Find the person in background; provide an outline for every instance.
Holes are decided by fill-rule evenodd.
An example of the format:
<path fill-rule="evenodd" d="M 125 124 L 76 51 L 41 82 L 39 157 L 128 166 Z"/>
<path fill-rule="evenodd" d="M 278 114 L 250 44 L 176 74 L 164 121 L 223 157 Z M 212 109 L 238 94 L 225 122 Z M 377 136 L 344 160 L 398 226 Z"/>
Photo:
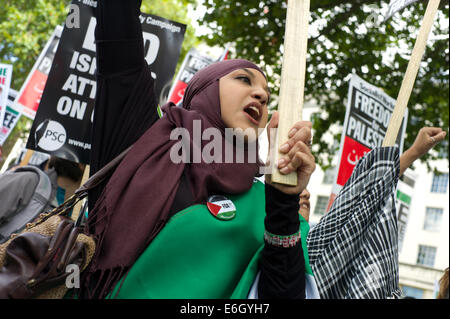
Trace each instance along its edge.
<path fill-rule="evenodd" d="M 310 203 L 309 198 L 310 200 L 310 195 L 309 191 L 305 188 L 301 193 L 299 197 L 299 214 L 308 222 L 309 222 L 310 210 Z"/>
<path fill-rule="evenodd" d="M 31 165 L 19 166 L 15 166 L 4 173 L 0 175 L 0 234 L 1 240 L 6 240 L 11 234 L 19 231 L 38 214 L 43 212 L 47 212 L 60 205 L 72 195 L 79 186 L 83 173 L 83 165 L 52 156 L 47 162 L 44 169 Z"/>
<path fill-rule="evenodd" d="M 308 244 L 309 260 L 315 276 L 321 298 L 326 299 L 375 299 L 398 298 L 402 295 L 399 285 L 398 242 L 397 217 L 395 207 L 395 196 L 398 179 L 412 163 L 428 152 L 438 143 L 444 140 L 447 133 L 438 127 L 423 127 L 418 133 L 412 146 L 401 154 L 397 146 L 374 148 L 357 163 L 349 179 L 334 201 L 330 209 L 308 234 Z"/>
<path fill-rule="evenodd" d="M 439 281 L 439 291 L 437 296 L 436 299 L 449 299 L 449 268 L 448 266 L 445 270 L 443 275 Z"/>
<path fill-rule="evenodd" d="M 85 165 L 77 163 L 64 159 L 53 156 L 52 155 L 45 165 L 44 170 L 48 173 L 55 171 L 56 175 L 56 183 L 57 187 L 56 194 L 56 198 L 58 205 L 62 204 L 66 200 L 73 195 L 75 191 L 80 185 L 81 180 L 83 175 Z"/>
<path fill-rule="evenodd" d="M 47 161 L 37 166 L 30 165 L 42 171 L 49 177 L 53 189 L 51 202 L 53 207 L 57 207 L 70 197 L 79 186 L 83 175 L 84 165 L 53 156 L 51 156 Z M 22 166 L 12 164 L 4 174 L 9 174 L 8 179 L 4 179 L 2 185 L 0 185 L 0 198 L 4 201 L 9 201 L 11 207 L 16 206 L 19 202 L 22 206 L 27 203 L 27 200 L 31 195 L 38 182 L 38 177 L 35 173 L 28 171 L 16 170 Z M 8 195 L 8 190 L 17 188 L 21 191 L 15 192 L 14 196 Z"/>

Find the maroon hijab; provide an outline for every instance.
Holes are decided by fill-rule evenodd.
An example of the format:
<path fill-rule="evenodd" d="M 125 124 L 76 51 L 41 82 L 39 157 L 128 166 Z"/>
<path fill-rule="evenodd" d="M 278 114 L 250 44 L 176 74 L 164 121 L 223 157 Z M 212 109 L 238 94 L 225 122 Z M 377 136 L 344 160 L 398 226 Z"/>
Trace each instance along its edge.
<path fill-rule="evenodd" d="M 222 120 L 221 115 L 219 92 L 219 79 L 236 69 L 247 68 L 255 69 L 264 74 L 257 66 L 247 60 L 227 60 L 215 63 L 197 72 L 190 82 L 185 93 L 182 108 L 167 103 L 162 109 L 165 115 L 145 132 L 133 146 L 110 179 L 94 208 L 89 214 L 87 229 L 94 229 L 93 234 L 97 243 L 96 252 L 87 270 L 83 273 L 82 284 L 82 296 L 89 298 L 104 298 L 115 286 L 166 223 L 179 185 L 182 172 L 186 170 L 195 203 L 205 203 L 208 195 L 220 193 L 236 194 L 244 192 L 251 188 L 254 176 L 257 175 L 260 163 L 205 163 L 202 158 L 200 163 L 192 163 L 192 153 L 201 146 L 193 138 L 194 120 L 198 120 L 201 125 L 201 132 L 208 128 L 218 128 L 222 134 L 222 150 L 229 141 L 224 138 L 225 125 Z M 171 148 L 180 141 L 170 139 L 171 132 L 177 128 L 185 128 L 190 134 L 191 160 L 189 164 L 173 162 L 170 157 Z M 201 141 L 202 148 L 211 141 Z M 247 160 L 247 147 L 244 151 Z"/>

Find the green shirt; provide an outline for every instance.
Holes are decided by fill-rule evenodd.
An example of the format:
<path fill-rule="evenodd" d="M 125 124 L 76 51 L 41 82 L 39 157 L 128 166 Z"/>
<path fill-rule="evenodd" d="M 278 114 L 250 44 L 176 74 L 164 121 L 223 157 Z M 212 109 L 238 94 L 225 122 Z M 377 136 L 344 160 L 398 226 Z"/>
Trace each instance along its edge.
<path fill-rule="evenodd" d="M 236 208 L 236 215 L 234 219 L 225 221 L 219 220 L 213 216 L 205 205 L 194 205 L 183 210 L 173 216 L 135 263 L 123 281 L 119 282 L 111 295 L 118 298 L 147 299 L 187 299 L 211 299 L 246 298 L 257 273 L 260 254 L 264 245 L 263 237 L 264 231 L 265 205 L 264 184 L 255 180 L 252 188 L 246 193 L 238 195 L 226 195 L 234 204 Z M 299 215 L 301 226 L 301 238 L 306 264 L 306 272 L 312 274 L 309 262 L 306 245 L 306 239 L 309 228 L 308 223 Z M 120 290 L 116 297 L 117 289 L 122 283 Z"/>

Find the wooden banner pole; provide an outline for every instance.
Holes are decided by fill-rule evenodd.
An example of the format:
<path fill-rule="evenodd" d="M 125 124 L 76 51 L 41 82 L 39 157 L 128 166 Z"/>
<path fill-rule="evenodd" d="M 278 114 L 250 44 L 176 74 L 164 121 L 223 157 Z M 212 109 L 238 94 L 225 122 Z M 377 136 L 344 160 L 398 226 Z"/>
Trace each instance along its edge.
<path fill-rule="evenodd" d="M 398 96 L 394 110 L 390 120 L 382 146 L 393 146 L 395 143 L 410 96 L 421 62 L 426 46 L 427 40 L 429 36 L 440 1 L 441 0 L 429 0 L 422 24 L 409 62 Z"/>
<path fill-rule="evenodd" d="M 85 199 L 80 201 L 74 206 L 71 218 L 76 221 L 78 217 L 82 208 L 84 203 L 87 199 Z M 89 178 L 90 170 L 90 166 L 86 164 L 83 175 L 79 186 L 83 185 L 88 179 Z"/>
<path fill-rule="evenodd" d="M 310 14 L 310 0 L 289 0 L 287 9 L 285 33 L 283 61 L 281 76 L 280 96 L 278 108 L 279 110 L 279 122 L 274 152 L 275 158 L 271 165 L 275 165 L 272 169 L 272 181 L 277 183 L 296 186 L 297 184 L 297 174 L 294 172 L 287 175 L 282 175 L 275 166 L 281 154 L 278 150 L 280 146 L 288 140 L 288 134 L 294 123 L 302 119 L 302 113 L 304 98 L 305 75 L 308 32 L 308 26 Z"/>
<path fill-rule="evenodd" d="M 20 163 L 19 166 L 23 166 L 28 165 L 29 162 L 34 152 L 33 150 L 30 150 L 28 148 L 24 156 L 24 157 Z"/>

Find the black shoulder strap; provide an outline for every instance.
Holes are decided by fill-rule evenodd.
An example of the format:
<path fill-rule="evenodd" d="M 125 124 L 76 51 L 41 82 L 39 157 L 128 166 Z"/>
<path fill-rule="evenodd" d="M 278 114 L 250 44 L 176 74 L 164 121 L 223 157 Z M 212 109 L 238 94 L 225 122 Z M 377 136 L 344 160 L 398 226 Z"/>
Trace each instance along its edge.
<path fill-rule="evenodd" d="M 191 189 L 186 170 L 185 168 L 181 177 L 179 186 L 176 193 L 174 201 L 169 212 L 169 218 L 178 212 L 194 204 L 194 200 Z"/>

